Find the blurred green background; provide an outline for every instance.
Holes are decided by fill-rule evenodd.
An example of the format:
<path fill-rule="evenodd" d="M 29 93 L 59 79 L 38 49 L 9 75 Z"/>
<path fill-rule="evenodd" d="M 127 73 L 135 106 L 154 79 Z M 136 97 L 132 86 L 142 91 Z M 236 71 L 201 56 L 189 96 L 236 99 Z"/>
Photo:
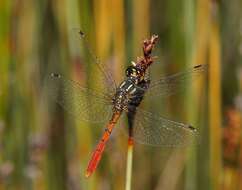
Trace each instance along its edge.
<path fill-rule="evenodd" d="M 242 104 L 241 90 L 242 86 L 242 0 L 195 0 L 165 0 L 161 1 L 139 0 L 46 0 L 39 1 L 22 0 L 0 0 L 0 189 L 35 189 L 39 190 L 48 189 L 77 189 L 94 190 L 125 189 L 125 166 L 127 147 L 127 137 L 121 134 L 114 134 L 94 175 L 89 179 L 84 179 L 84 173 L 92 151 L 96 142 L 100 138 L 103 125 L 92 126 L 68 115 L 60 106 L 50 111 L 50 104 L 55 104 L 50 100 L 46 100 L 45 91 L 45 77 L 52 71 L 66 74 L 66 76 L 82 83 L 95 84 L 96 79 L 90 76 L 87 81 L 81 74 L 85 60 L 89 60 L 89 55 L 81 44 L 74 45 L 72 28 L 82 28 L 85 32 L 89 43 L 95 53 L 110 69 L 118 82 L 123 78 L 125 67 L 142 54 L 142 40 L 155 33 L 160 36 L 154 52 L 158 57 L 154 65 L 154 78 L 186 69 L 197 64 L 209 64 L 209 69 L 203 80 L 189 86 L 184 94 L 165 99 L 165 107 L 155 106 L 154 111 L 160 111 L 174 120 L 192 123 L 200 131 L 200 145 L 184 148 L 154 148 L 135 144 L 132 189 L 143 190 L 237 190 L 242 188 L 241 110 Z M 88 75 L 91 71 L 87 69 L 83 71 Z"/>

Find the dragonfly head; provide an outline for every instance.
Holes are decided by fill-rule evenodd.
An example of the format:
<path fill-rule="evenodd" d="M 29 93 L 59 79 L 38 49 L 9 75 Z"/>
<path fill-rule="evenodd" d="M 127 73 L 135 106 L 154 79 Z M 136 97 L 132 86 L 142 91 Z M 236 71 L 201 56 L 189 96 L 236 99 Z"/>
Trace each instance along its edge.
<path fill-rule="evenodd" d="M 142 77 L 142 73 L 140 69 L 134 66 L 129 66 L 126 70 L 126 75 L 127 77 L 131 77 L 138 83 L 141 79 L 142 81 L 143 75 Z"/>

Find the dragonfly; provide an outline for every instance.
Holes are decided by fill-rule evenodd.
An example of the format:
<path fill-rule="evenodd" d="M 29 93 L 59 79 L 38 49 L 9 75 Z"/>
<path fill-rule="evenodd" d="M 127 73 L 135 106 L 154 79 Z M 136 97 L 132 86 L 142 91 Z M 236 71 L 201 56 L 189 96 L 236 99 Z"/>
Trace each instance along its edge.
<path fill-rule="evenodd" d="M 129 137 L 136 142 L 143 144 L 155 146 L 185 146 L 191 142 L 190 139 L 196 136 L 197 130 L 192 125 L 174 121 L 160 116 L 151 112 L 141 109 L 140 105 L 145 98 L 150 98 L 154 96 L 162 96 L 166 97 L 175 93 L 187 85 L 187 82 L 200 76 L 207 70 L 207 65 L 197 65 L 184 71 L 168 76 L 162 77 L 154 82 L 150 80 L 149 69 L 155 60 L 151 55 L 153 49 L 158 40 L 158 35 L 152 35 L 150 38 L 143 41 L 143 56 L 139 58 L 126 68 L 124 80 L 117 86 L 114 78 L 108 68 L 95 58 L 94 64 L 96 71 L 99 71 L 101 78 L 97 79 L 96 89 L 81 84 L 73 80 L 67 79 L 60 74 L 52 72 L 48 78 L 48 83 L 52 86 L 48 89 L 55 101 L 67 111 L 85 121 L 97 123 L 106 122 L 105 130 L 92 155 L 87 168 L 85 176 L 88 177 L 94 172 L 98 165 L 111 134 L 120 117 L 125 113 L 128 119 L 129 133 Z M 85 35 L 82 31 L 78 31 L 81 40 L 85 40 Z M 89 53 L 94 57 L 89 47 L 88 46 Z"/>

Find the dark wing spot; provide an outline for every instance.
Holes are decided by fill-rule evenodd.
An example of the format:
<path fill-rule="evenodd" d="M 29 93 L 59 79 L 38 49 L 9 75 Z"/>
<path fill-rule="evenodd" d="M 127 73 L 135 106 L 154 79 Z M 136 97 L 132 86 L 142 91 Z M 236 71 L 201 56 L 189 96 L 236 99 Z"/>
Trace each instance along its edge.
<path fill-rule="evenodd" d="M 194 66 L 194 68 L 200 68 L 202 65 L 201 64 L 199 65 Z"/>
<path fill-rule="evenodd" d="M 55 73 L 51 73 L 51 77 L 58 78 L 62 77 L 61 76 L 60 74 Z"/>
<path fill-rule="evenodd" d="M 80 29 L 79 34 L 82 36 L 80 37 L 84 37 L 85 36 L 84 31 L 83 33 Z"/>
<path fill-rule="evenodd" d="M 196 132 L 197 131 L 196 128 L 192 127 L 194 126 L 189 125 L 188 128 L 193 131 Z"/>

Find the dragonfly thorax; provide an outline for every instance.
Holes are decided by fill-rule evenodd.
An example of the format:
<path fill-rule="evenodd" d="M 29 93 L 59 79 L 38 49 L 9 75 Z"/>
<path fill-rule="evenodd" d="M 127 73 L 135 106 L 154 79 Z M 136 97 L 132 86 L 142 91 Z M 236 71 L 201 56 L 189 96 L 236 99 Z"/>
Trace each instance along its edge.
<path fill-rule="evenodd" d="M 127 109 L 128 105 L 130 101 L 130 98 L 132 95 L 136 90 L 136 84 L 135 86 L 136 81 L 131 77 L 129 77 L 121 83 L 117 89 L 114 98 L 113 96 L 113 100 L 114 108 L 121 111 Z"/>

